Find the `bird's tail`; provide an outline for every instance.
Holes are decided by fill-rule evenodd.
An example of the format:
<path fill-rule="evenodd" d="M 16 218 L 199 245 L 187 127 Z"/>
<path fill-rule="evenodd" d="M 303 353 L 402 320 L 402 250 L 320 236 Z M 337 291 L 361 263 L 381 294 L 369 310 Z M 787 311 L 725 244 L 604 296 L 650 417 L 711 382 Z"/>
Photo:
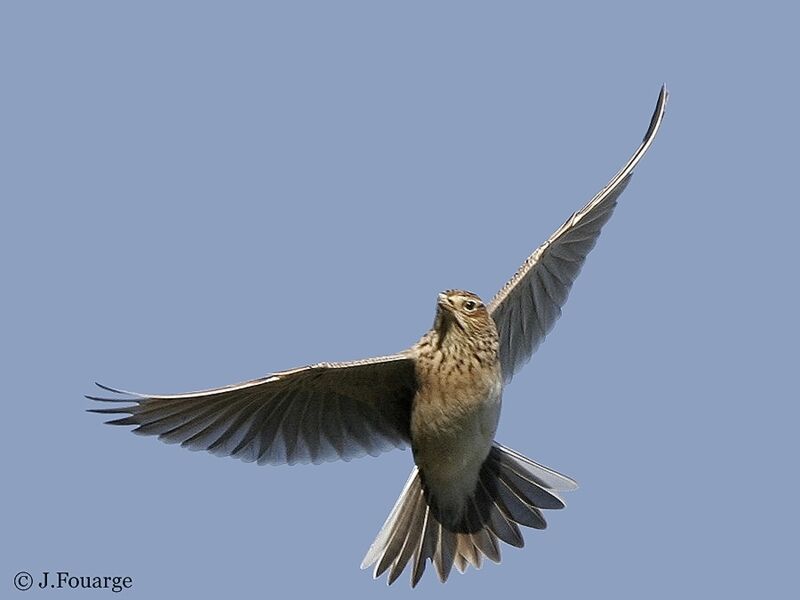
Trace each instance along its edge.
<path fill-rule="evenodd" d="M 388 583 L 393 583 L 411 560 L 411 586 L 415 586 L 423 575 L 428 558 L 435 565 L 441 582 L 446 581 L 454 564 L 462 574 L 469 564 L 480 569 L 483 555 L 495 562 L 500 562 L 499 539 L 515 547 L 522 547 L 524 543 L 518 524 L 542 530 L 547 526 L 540 509 L 560 509 L 565 505 L 555 492 L 575 490 L 577 486 L 575 481 L 535 462 L 512 450 L 495 443 L 481 468 L 475 491 L 466 503 L 460 523 L 445 526 L 437 516 L 436 503 L 430 499 L 418 470 L 415 466 L 397 502 L 362 562 L 362 569 L 375 563 L 374 578 L 389 570 Z"/>

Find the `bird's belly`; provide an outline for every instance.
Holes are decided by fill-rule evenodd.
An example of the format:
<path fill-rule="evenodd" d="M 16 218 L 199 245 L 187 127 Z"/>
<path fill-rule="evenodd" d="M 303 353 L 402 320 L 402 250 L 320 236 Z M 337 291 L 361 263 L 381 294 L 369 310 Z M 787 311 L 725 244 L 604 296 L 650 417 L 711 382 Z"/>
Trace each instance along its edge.
<path fill-rule="evenodd" d="M 460 397 L 456 394 L 448 398 L 437 398 L 417 397 L 412 416 L 412 446 L 415 460 L 426 486 L 444 511 L 459 513 L 465 501 L 474 493 L 481 467 L 489 452 L 495 435 L 501 407 L 501 389 L 499 385 L 478 397 Z"/>

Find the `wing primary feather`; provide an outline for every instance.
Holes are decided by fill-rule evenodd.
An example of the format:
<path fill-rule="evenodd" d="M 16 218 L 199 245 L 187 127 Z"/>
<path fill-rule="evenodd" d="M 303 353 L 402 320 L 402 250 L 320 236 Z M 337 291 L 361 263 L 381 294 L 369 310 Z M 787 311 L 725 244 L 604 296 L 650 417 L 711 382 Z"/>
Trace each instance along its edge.
<path fill-rule="evenodd" d="M 619 197 L 629 182 L 634 169 L 651 145 L 663 120 L 667 96 L 666 88 L 662 87 L 647 131 L 641 144 L 626 163 L 614 176 L 587 204 L 577 211 L 525 260 L 522 265 L 486 306 L 495 322 L 500 336 L 500 358 L 504 379 L 507 383 L 516 371 L 527 361 L 553 327 L 585 259 L 596 243 L 602 227 L 610 218 Z M 560 286 L 549 286 L 544 272 L 549 272 L 560 282 Z"/>

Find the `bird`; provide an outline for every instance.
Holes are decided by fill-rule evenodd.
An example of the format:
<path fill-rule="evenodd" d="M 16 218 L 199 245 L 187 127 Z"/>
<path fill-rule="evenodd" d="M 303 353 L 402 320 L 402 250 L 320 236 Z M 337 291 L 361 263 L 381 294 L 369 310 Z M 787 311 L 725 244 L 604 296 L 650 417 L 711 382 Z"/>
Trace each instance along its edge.
<path fill-rule="evenodd" d="M 504 387 L 529 359 L 557 321 L 573 284 L 639 161 L 650 147 L 663 121 L 668 93 L 662 85 L 647 132 L 637 150 L 608 184 L 539 246 L 487 304 L 472 292 L 452 288 L 438 294 L 433 325 L 414 346 L 394 354 L 346 362 L 326 362 L 272 373 L 262 378 L 218 388 L 182 394 L 158 395 L 129 392 L 96 383 L 108 396 L 86 395 L 92 400 L 125 404 L 88 411 L 114 416 L 108 424 L 134 427 L 134 433 L 156 436 L 162 441 L 259 464 L 316 463 L 379 454 L 395 448 L 411 448 L 414 465 L 401 494 L 362 562 L 362 569 L 374 565 L 374 578 L 386 573 L 390 585 L 409 567 L 412 588 L 417 585 L 430 561 L 444 583 L 454 567 L 462 573 L 471 565 L 478 570 L 485 558 L 500 563 L 500 541 L 517 548 L 525 545 L 520 526 L 536 529 L 547 527 L 542 511 L 565 507 L 561 494 L 578 488 L 573 480 L 495 441 Z"/>

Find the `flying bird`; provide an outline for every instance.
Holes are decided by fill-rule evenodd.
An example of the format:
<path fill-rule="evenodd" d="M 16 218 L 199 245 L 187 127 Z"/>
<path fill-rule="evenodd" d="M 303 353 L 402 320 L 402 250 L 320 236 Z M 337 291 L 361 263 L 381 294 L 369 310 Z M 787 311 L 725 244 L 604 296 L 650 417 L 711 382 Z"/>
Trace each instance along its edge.
<path fill-rule="evenodd" d="M 662 86 L 651 122 L 642 142 L 628 162 L 590 202 L 576 212 L 527 258 L 506 285 L 486 304 L 472 292 L 451 289 L 438 295 L 433 326 L 415 345 L 396 354 L 348 362 L 323 363 L 274 373 L 259 379 L 215 389 L 175 395 L 138 394 L 96 384 L 117 397 L 86 396 L 93 400 L 127 404 L 89 412 L 120 415 L 107 423 L 135 426 L 134 433 L 157 436 L 163 441 L 260 464 L 315 463 L 378 454 L 396 448 L 411 447 L 415 465 L 395 505 L 362 562 L 362 569 L 374 565 L 375 578 L 387 572 L 390 585 L 410 565 L 412 587 L 417 585 L 430 559 L 443 583 L 454 566 L 463 573 L 469 564 L 479 569 L 484 558 L 500 561 L 499 540 L 516 547 L 524 546 L 519 525 L 541 530 L 547 525 L 541 510 L 565 507 L 558 493 L 575 490 L 576 482 L 494 441 L 504 386 L 528 360 L 558 319 L 573 283 L 637 165 L 653 141 L 662 123 L 668 93 Z"/>

